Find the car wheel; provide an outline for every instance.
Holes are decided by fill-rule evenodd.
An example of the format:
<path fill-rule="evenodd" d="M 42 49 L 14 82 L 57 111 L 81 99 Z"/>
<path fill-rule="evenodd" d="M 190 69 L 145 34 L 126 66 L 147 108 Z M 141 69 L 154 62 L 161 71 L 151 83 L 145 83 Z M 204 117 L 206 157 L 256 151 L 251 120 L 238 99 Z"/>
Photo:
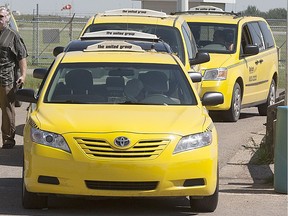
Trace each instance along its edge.
<path fill-rule="evenodd" d="M 204 198 L 199 198 L 191 196 L 189 197 L 190 201 L 190 206 L 192 211 L 195 212 L 214 212 L 216 209 L 218 204 L 219 188 L 219 170 L 217 173 L 217 180 L 215 192 L 210 196 L 202 197 Z"/>
<path fill-rule="evenodd" d="M 258 111 L 261 116 L 263 116 L 267 115 L 267 110 L 269 106 L 274 104 L 276 100 L 276 87 L 275 82 L 272 78 L 272 81 L 270 87 L 269 92 L 266 103 L 262 104 L 258 106 Z"/>
<path fill-rule="evenodd" d="M 48 197 L 46 196 L 40 196 L 35 193 L 34 193 L 27 191 L 24 181 L 24 173 L 23 171 L 22 182 L 22 204 L 23 208 L 28 209 L 38 209 L 47 208 L 48 201 Z M 24 171 L 24 168 L 23 169 Z"/>
<path fill-rule="evenodd" d="M 234 122 L 238 121 L 238 120 L 240 116 L 241 107 L 241 103 L 242 97 L 241 88 L 239 84 L 240 83 L 235 83 L 233 90 L 233 92 L 230 109 L 229 110 L 224 112 L 224 117 L 227 121 Z"/>

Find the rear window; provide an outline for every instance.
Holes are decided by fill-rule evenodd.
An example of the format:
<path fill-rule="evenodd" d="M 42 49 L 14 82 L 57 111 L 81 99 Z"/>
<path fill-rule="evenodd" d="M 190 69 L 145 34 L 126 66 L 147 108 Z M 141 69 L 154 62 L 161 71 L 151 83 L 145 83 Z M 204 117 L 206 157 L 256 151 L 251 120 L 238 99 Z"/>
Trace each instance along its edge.
<path fill-rule="evenodd" d="M 85 31 L 85 33 L 98 31 L 107 30 L 130 30 L 148 33 L 157 35 L 159 37 L 163 40 L 168 44 L 169 44 L 173 52 L 176 53 L 183 63 L 185 63 L 185 58 L 183 41 L 182 40 L 181 35 L 178 29 L 173 27 L 157 25 L 143 24 L 120 23 L 108 23 L 106 24 L 93 24 L 87 27 Z"/>

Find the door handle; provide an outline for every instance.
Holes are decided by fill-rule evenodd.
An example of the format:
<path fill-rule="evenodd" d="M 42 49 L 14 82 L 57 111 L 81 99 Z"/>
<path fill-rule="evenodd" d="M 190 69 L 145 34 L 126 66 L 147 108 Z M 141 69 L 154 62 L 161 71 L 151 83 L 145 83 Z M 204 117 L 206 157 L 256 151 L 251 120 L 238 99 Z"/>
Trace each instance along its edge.
<path fill-rule="evenodd" d="M 255 61 L 255 63 L 256 65 L 261 64 L 263 63 L 263 59 L 262 59 Z"/>

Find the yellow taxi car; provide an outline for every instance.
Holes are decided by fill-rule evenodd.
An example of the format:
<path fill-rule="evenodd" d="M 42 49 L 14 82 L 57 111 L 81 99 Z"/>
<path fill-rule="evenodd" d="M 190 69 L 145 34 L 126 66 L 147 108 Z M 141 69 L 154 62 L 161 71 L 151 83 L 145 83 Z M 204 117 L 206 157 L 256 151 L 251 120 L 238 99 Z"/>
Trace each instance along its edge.
<path fill-rule="evenodd" d="M 33 77 L 44 78 L 38 93 L 31 89 L 19 89 L 16 94 L 18 99 L 30 103 L 27 119 L 24 129 L 24 154 L 22 203 L 24 208 L 40 208 L 47 207 L 47 198 L 51 195 L 73 196 L 77 195 L 91 197 L 103 196 L 110 197 L 134 197 L 189 196 L 192 209 L 196 211 L 215 211 L 218 201 L 218 143 L 216 129 L 204 106 L 223 103 L 223 94 L 215 92 L 207 93 L 200 99 L 193 86 L 192 80 L 179 58 L 172 53 L 158 52 L 153 49 L 149 50 L 135 44 L 124 41 L 99 41 L 93 44 L 78 40 L 78 43 L 87 43 L 78 50 L 69 49 L 59 54 L 48 70 L 34 69 Z"/>
<path fill-rule="evenodd" d="M 220 105 L 207 107 L 210 111 L 223 114 L 223 118 L 229 121 L 236 121 L 239 119 L 241 108 L 257 106 L 260 115 L 266 115 L 268 106 L 275 103 L 278 74 L 278 51 L 272 34 L 268 24 L 263 18 L 257 17 L 247 17 L 231 12 L 226 12 L 218 8 L 209 6 L 201 6 L 189 9 L 189 11 L 176 13 L 186 20 L 195 38 L 199 51 L 209 52 L 211 59 L 209 62 L 202 64 L 202 68 L 203 80 L 202 84 L 201 95 L 208 91 L 218 91 L 223 93 L 224 97 L 224 103 Z"/>
<path fill-rule="evenodd" d="M 195 59 L 198 52 L 195 41 L 187 23 L 179 16 L 175 16 L 167 15 L 166 13 L 147 9 L 137 9 L 130 8 L 126 9 L 119 9 L 106 11 L 103 13 L 99 13 L 91 17 L 88 21 L 80 34 L 81 37 L 86 33 L 107 30 L 131 30 L 148 33 L 156 35 L 169 44 L 173 52 L 176 53 L 184 65 L 186 70 L 199 71 L 199 64 L 204 62 L 191 62 L 191 60 Z M 209 61 L 209 55 L 207 55 L 205 62 Z"/>

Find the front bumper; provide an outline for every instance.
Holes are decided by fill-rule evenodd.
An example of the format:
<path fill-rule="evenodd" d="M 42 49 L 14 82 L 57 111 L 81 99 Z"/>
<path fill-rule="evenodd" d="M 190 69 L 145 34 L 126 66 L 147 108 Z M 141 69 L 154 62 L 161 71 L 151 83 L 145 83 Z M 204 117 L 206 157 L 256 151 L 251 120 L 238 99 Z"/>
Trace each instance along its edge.
<path fill-rule="evenodd" d="M 217 176 L 217 164 L 218 156 L 216 138 L 211 145 L 198 149 L 173 155 L 174 144 L 179 138 L 171 139 L 163 149 L 162 153 L 152 159 L 146 158 L 119 158 L 99 157 L 87 154 L 81 145 L 74 139 L 75 135 L 65 138 L 71 149 L 72 154 L 46 146 L 33 143 L 28 139 L 24 145 L 24 180 L 26 188 L 30 192 L 49 194 L 91 196 L 137 196 L 141 197 L 150 196 L 207 196 L 213 194 L 216 188 Z"/>

